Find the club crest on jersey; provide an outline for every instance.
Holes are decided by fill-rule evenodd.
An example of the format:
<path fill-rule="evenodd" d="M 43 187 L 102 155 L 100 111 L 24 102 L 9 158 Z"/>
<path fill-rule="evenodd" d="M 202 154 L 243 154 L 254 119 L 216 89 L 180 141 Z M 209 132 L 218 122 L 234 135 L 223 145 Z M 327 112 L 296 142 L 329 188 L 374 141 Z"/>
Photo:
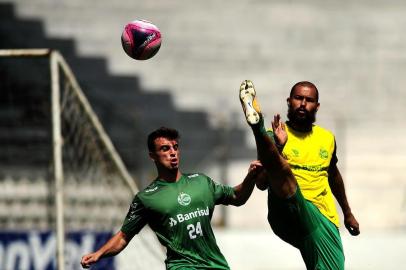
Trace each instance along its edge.
<path fill-rule="evenodd" d="M 189 195 L 185 193 L 181 192 L 178 196 L 177 200 L 180 205 L 185 206 L 189 205 L 191 201 L 191 199 L 190 195 Z"/>
<path fill-rule="evenodd" d="M 322 148 L 321 148 L 319 152 L 319 155 L 321 159 L 327 159 L 328 157 L 328 151 Z"/>
<path fill-rule="evenodd" d="M 292 149 L 292 152 L 295 157 L 299 157 L 299 151 L 296 149 Z"/>

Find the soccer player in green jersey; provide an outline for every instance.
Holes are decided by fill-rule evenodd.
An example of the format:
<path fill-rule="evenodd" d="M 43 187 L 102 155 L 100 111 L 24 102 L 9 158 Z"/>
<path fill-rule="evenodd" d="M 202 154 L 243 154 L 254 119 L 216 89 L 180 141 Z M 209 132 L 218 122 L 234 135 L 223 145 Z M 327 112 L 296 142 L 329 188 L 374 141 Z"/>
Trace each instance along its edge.
<path fill-rule="evenodd" d="M 309 82 L 300 82 L 294 85 L 287 101 L 289 110 L 288 115 L 289 121 L 285 124 L 281 122 L 279 115 L 275 115 L 272 125 L 272 131 L 267 132 L 264 127 L 264 120 L 257 102 L 255 90 L 252 81 L 246 80 L 240 86 L 240 99 L 248 123 L 251 127 L 255 137 L 258 156 L 265 170 L 257 180 L 257 187 L 263 190 L 268 189 L 268 221 L 276 235 L 288 243 L 299 249 L 308 270 L 344 270 L 344 254 L 338 228 L 339 224 L 338 216 L 333 199 L 334 194 L 344 213 L 344 224 L 352 235 L 359 235 L 359 225 L 352 213 L 346 197 L 343 181 L 336 164 L 337 163 L 335 138 L 331 132 L 314 124 L 316 113 L 319 107 L 318 96 L 318 91 L 315 85 Z"/>
<path fill-rule="evenodd" d="M 147 224 L 152 228 L 161 244 L 167 248 L 166 268 L 171 270 L 180 269 L 230 269 L 217 244 L 210 222 L 215 205 L 219 204 L 240 206 L 246 202 L 252 193 L 257 175 L 261 170 L 262 166 L 259 161 L 254 161 L 250 164 L 247 175 L 240 185 L 233 187 L 226 186 L 214 181 L 209 177 L 201 173 L 183 174 L 179 168 L 180 160 L 179 135 L 177 131 L 173 129 L 162 127 L 151 133 L 148 137 L 149 156 L 156 165 L 158 176 L 149 186 L 136 194 L 120 231 L 118 232 L 97 251 L 82 257 L 81 263 L 84 268 L 89 267 L 103 257 L 114 256 L 124 249 L 132 238 L 136 234 Z"/>

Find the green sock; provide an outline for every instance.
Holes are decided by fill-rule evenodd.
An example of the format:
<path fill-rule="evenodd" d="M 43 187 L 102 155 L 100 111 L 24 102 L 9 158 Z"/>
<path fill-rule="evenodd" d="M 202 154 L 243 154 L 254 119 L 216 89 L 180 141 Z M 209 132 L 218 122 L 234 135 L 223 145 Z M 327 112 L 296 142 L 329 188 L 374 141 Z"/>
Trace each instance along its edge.
<path fill-rule="evenodd" d="M 264 119 L 261 114 L 259 122 L 257 124 L 253 125 L 252 126 L 253 130 L 258 132 L 262 134 L 267 134 L 267 133 L 264 123 Z"/>
<path fill-rule="evenodd" d="M 264 122 L 264 119 L 261 114 L 260 119 L 260 120 L 258 124 L 260 125 L 260 132 L 263 134 L 267 134 L 267 133 Z"/>

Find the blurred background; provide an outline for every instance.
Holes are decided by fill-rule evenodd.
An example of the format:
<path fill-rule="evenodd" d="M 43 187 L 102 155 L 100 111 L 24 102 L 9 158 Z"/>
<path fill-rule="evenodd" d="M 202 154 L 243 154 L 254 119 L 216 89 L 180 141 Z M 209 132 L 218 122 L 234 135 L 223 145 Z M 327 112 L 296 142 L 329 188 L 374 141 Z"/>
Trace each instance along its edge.
<path fill-rule="evenodd" d="M 177 128 L 181 132 L 182 168 L 184 172 L 204 172 L 220 182 L 231 185 L 237 184 L 244 178 L 251 160 L 256 158 L 254 142 L 240 108 L 238 89 L 242 80 L 249 79 L 254 82 L 268 125 L 276 112 L 286 119 L 286 99 L 293 84 L 302 80 L 312 81 L 319 89 L 321 106 L 317 116 L 317 123 L 335 132 L 338 148 L 339 167 L 345 182 L 348 200 L 361 228 L 361 236 L 351 237 L 343 225 L 341 230 L 346 258 L 346 269 L 401 269 L 406 262 L 403 252 L 406 248 L 406 144 L 403 133 L 406 129 L 406 92 L 402 89 L 406 82 L 406 39 L 402 37 L 406 24 L 406 2 L 399 0 L 333 1 L 329 0 L 285 1 L 276 0 L 216 1 L 157 0 L 153 1 L 0 0 L 0 49 L 47 48 L 59 51 L 70 67 L 80 87 L 123 163 L 127 177 L 111 155 L 81 156 L 94 147 L 87 144 L 94 136 L 80 135 L 100 131 L 77 131 L 91 125 L 76 119 L 74 128 L 70 112 L 82 109 L 70 109 L 63 121 L 64 144 L 73 146 L 67 152 L 73 154 L 63 161 L 65 171 L 66 229 L 77 234 L 70 236 L 67 269 L 80 269 L 78 261 L 82 254 L 93 249 L 119 226 L 127 210 L 133 192 L 127 183 L 116 185 L 115 173 L 125 180 L 130 178 L 140 190 L 155 177 L 155 170 L 148 157 L 145 136 L 157 127 L 166 126 Z M 53 162 L 51 95 L 51 76 L 47 55 L 40 57 L 0 57 L 0 241 L 0 269 L 55 269 L 55 184 Z M 266 220 L 266 193 L 256 189 L 247 204 L 238 208 L 218 208 L 213 221 L 219 245 L 233 269 L 305 269 L 299 252 L 275 237 Z M 136 61 L 128 57 L 122 49 L 120 38 L 124 25 L 135 19 L 147 19 L 159 27 L 163 37 L 161 48 L 156 56 L 146 61 Z M 148 236 L 141 240 L 134 239 L 126 250 L 115 259 L 116 269 L 131 269 L 136 252 L 155 241 Z M 162 250 L 152 244 L 148 251 L 158 262 L 162 257 Z M 45 250 L 48 255 L 39 262 L 35 254 Z M 61 83 L 63 91 L 73 88 L 72 83 Z M 140 266 L 140 269 L 163 269 L 158 266 Z M 112 269 L 112 261 L 99 269 Z M 92 171 L 98 165 L 103 173 Z M 69 107 L 62 101 L 62 110 Z"/>

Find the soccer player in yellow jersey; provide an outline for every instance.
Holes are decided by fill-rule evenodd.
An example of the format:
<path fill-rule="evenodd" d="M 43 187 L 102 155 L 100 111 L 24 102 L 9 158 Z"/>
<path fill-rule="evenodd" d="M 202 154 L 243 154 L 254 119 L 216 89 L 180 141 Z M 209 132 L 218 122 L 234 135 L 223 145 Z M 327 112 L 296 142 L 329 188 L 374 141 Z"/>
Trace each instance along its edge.
<path fill-rule="evenodd" d="M 296 83 L 292 88 L 290 95 L 287 100 L 289 122 L 283 123 L 278 115 L 274 116 L 271 130 L 267 132 L 264 126 L 264 120 L 257 102 L 255 90 L 252 81 L 244 80 L 240 88 L 240 99 L 248 123 L 251 127 L 255 137 L 258 156 L 264 167 L 264 172 L 257 180 L 257 187 L 262 190 L 268 189 L 268 221 L 275 234 L 288 243 L 299 249 L 308 270 L 321 269 L 339 270 L 344 269 L 344 254 L 338 228 L 339 220 L 334 201 L 333 194 L 343 211 L 344 223 L 352 236 L 360 233 L 358 223 L 351 211 L 346 195 L 343 180 L 337 167 L 336 146 L 334 135 L 329 131 L 314 124 L 316 113 L 320 105 L 318 101 L 319 96 L 316 86 L 310 82 L 305 81 Z"/>

